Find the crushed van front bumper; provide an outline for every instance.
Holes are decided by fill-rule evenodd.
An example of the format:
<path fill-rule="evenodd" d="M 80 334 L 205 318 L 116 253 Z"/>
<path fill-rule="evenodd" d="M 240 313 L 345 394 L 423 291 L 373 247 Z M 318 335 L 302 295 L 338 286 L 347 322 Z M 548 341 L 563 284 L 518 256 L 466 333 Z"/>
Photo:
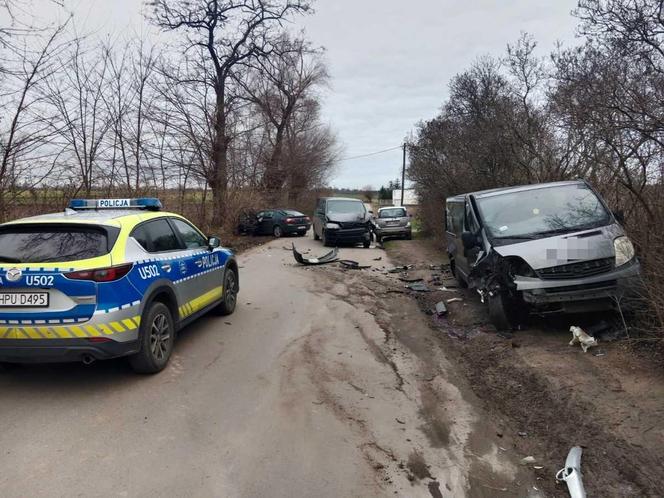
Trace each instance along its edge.
<path fill-rule="evenodd" d="M 612 271 L 593 276 L 574 279 L 543 280 L 539 278 L 518 276 L 514 279 L 516 290 L 522 293 L 524 301 L 535 305 L 565 303 L 575 303 L 585 301 L 607 301 L 607 307 L 617 300 L 634 297 L 639 294 L 642 283 L 639 262 L 635 260 Z"/>

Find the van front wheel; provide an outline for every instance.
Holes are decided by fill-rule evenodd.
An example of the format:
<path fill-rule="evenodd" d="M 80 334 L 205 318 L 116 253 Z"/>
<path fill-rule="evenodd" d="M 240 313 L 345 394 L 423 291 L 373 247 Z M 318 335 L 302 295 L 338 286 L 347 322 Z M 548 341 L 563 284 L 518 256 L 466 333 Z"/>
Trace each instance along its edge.
<path fill-rule="evenodd" d="M 488 300 L 489 316 L 491 323 L 500 331 L 512 330 L 518 323 L 518 310 L 515 301 L 506 293 L 498 293 L 492 296 L 489 296 Z"/>

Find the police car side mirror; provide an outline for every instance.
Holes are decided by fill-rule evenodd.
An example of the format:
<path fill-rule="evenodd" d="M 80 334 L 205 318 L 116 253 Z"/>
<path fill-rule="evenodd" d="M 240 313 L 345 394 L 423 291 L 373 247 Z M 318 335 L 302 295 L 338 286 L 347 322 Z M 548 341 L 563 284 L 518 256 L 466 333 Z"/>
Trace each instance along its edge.
<path fill-rule="evenodd" d="M 221 246 L 221 242 L 219 238 L 214 236 L 210 236 L 208 240 L 208 248 L 211 250 L 215 249 Z"/>

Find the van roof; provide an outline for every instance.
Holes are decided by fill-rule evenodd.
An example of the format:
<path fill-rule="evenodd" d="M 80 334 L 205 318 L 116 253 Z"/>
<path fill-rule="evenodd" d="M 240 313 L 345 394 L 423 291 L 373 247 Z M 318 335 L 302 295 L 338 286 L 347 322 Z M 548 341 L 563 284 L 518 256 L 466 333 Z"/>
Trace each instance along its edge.
<path fill-rule="evenodd" d="M 584 180 L 571 180 L 569 181 L 563 181 L 533 184 L 508 187 L 503 187 L 467 193 L 447 198 L 446 202 L 464 202 L 466 196 L 471 195 L 475 196 L 477 198 L 489 197 L 510 192 L 511 193 L 531 190 L 558 186 L 586 184 Z"/>
<path fill-rule="evenodd" d="M 321 200 L 332 201 L 350 201 L 363 202 L 362 200 L 357 198 L 339 197 L 322 197 Z"/>

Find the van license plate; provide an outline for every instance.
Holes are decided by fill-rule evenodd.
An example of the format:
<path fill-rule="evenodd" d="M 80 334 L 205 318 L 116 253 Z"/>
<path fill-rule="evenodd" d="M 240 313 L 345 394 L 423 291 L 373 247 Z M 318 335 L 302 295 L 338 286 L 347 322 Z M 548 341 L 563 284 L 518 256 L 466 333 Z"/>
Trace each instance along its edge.
<path fill-rule="evenodd" d="M 46 292 L 0 292 L 0 308 L 31 307 L 49 307 L 49 294 Z"/>

